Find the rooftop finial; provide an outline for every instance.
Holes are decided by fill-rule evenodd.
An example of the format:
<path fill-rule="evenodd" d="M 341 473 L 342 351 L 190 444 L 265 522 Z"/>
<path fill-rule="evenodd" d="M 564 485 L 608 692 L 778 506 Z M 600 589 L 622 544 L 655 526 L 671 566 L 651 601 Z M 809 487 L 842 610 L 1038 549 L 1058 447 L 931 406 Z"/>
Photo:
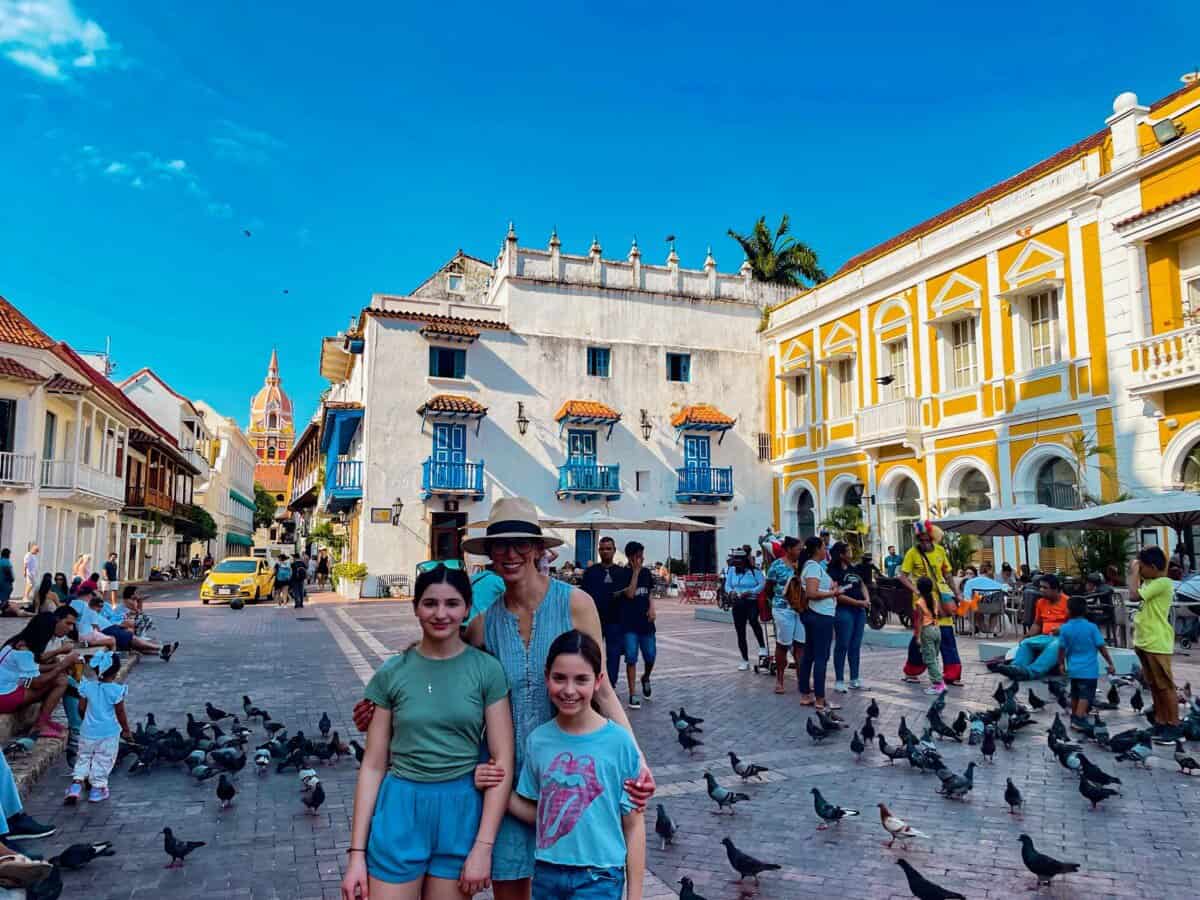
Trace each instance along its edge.
<path fill-rule="evenodd" d="M 711 245 L 708 245 L 706 253 L 706 257 L 704 261 L 704 268 L 708 269 L 716 267 L 716 262 L 713 256 Z"/>
<path fill-rule="evenodd" d="M 508 224 L 508 231 L 506 236 L 508 240 L 512 240 L 516 241 L 517 237 L 514 224 L 511 219 Z"/>
<path fill-rule="evenodd" d="M 593 254 L 598 255 L 602 253 L 602 249 L 598 240 L 598 236 L 594 234 L 592 243 L 589 252 Z"/>
<path fill-rule="evenodd" d="M 549 244 L 551 248 L 560 247 L 561 242 L 557 233 L 556 224 L 552 229 L 552 235 L 551 233 Z"/>
<path fill-rule="evenodd" d="M 634 234 L 629 253 L 629 258 L 639 257 L 641 255 L 636 236 Z"/>

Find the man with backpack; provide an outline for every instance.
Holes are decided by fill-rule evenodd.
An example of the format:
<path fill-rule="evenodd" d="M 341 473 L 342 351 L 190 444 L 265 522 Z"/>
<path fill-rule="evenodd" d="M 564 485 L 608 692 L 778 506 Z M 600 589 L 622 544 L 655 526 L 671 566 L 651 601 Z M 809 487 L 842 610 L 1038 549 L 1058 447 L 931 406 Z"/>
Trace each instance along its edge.
<path fill-rule="evenodd" d="M 291 581 L 292 569 L 286 554 L 281 554 L 274 568 L 274 592 L 278 605 L 282 606 L 287 598 L 287 590 Z"/>
<path fill-rule="evenodd" d="M 291 567 L 289 586 L 289 592 L 294 603 L 296 609 L 303 608 L 307 575 L 307 568 L 302 558 L 296 556 Z"/>

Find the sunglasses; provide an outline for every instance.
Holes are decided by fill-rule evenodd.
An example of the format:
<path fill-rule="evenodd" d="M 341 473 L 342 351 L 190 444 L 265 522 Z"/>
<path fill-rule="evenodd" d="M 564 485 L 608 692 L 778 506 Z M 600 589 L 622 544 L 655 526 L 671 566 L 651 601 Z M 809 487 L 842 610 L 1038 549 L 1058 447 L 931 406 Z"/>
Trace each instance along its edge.
<path fill-rule="evenodd" d="M 488 551 L 490 555 L 502 555 L 510 550 L 519 555 L 525 555 L 532 551 L 536 542 L 525 539 L 496 539 L 489 542 L 488 547 Z"/>

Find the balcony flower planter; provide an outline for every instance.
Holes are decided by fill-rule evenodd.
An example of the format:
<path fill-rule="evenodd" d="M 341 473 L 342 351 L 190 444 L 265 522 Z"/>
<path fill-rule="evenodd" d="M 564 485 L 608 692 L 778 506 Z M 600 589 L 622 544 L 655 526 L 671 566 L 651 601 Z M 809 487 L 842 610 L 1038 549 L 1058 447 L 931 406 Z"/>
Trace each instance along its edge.
<path fill-rule="evenodd" d="M 335 564 L 332 571 L 337 592 L 346 599 L 355 600 L 360 598 L 364 582 L 367 575 L 367 568 L 364 564 L 344 562 Z"/>

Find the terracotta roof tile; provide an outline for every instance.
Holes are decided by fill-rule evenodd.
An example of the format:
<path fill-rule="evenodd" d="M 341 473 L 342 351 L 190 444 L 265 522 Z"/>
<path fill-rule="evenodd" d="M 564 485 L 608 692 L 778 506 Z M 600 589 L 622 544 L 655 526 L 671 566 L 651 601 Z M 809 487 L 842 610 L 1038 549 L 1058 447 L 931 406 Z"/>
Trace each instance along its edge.
<path fill-rule="evenodd" d="M 1194 198 L 1200 195 L 1200 188 L 1197 188 L 1136 214 L 1114 223 L 1114 228 L 1119 229 L 1131 224 L 1178 204 Z"/>
<path fill-rule="evenodd" d="M 254 478 L 255 483 L 260 485 L 266 490 L 274 494 L 286 492 L 287 486 L 287 476 L 282 465 L 266 465 L 261 463 L 255 467 Z"/>
<path fill-rule="evenodd" d="M 735 424 L 735 420 L 712 405 L 706 404 L 698 404 L 685 407 L 671 419 L 671 425 L 677 428 L 688 425 L 713 425 L 731 427 Z"/>
<path fill-rule="evenodd" d="M 554 417 L 554 421 L 561 421 L 566 417 L 597 419 L 616 421 L 620 420 L 621 415 L 610 407 L 599 402 L 582 400 L 567 400 L 562 406 Z"/>
<path fill-rule="evenodd" d="M 54 341 L 5 298 L 0 297 L 0 342 L 42 349 L 48 349 L 54 346 Z"/>
<path fill-rule="evenodd" d="M 461 395 L 441 394 L 433 397 L 416 410 L 419 415 L 424 415 L 429 412 L 458 413 L 483 416 L 487 414 L 487 407 L 470 398 Z"/>
<path fill-rule="evenodd" d="M 441 325 L 455 325 L 478 329 L 509 330 L 508 324 L 502 322 L 404 311 L 384 310 L 369 307 L 363 310 L 364 314 L 370 316 L 378 318 L 404 320 Z"/>
<path fill-rule="evenodd" d="M 419 330 L 422 335 L 442 335 L 474 339 L 478 337 L 480 333 L 478 328 L 456 322 L 446 322 L 442 323 L 428 323 Z"/>
<path fill-rule="evenodd" d="M 88 385 L 70 379 L 60 374 L 56 374 L 45 384 L 45 389 L 50 392 L 55 393 L 78 394 L 83 393 L 89 389 Z"/>
<path fill-rule="evenodd" d="M 40 382 L 44 381 L 44 377 L 11 357 L 0 357 L 0 376 L 21 380 Z"/>

